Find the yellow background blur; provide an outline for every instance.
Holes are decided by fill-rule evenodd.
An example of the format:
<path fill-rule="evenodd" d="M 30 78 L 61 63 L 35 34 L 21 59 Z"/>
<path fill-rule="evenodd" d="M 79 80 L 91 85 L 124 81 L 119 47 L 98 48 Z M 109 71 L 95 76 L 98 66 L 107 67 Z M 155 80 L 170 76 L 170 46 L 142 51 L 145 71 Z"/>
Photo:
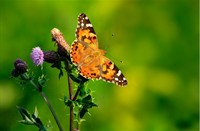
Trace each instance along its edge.
<path fill-rule="evenodd" d="M 98 38 L 100 48 L 106 50 L 106 56 L 112 60 L 122 71 L 128 81 L 128 86 L 124 88 L 117 87 L 116 85 L 107 83 L 102 81 L 91 81 L 87 84 L 94 92 L 95 101 L 100 107 L 94 108 L 90 111 L 91 116 L 86 114 L 85 121 L 81 126 L 81 131 L 197 131 L 199 124 L 198 67 L 199 69 L 198 56 L 199 49 L 198 42 L 199 33 L 198 20 L 198 6 L 199 4 L 197 0 L 112 0 L 67 0 L 63 1 L 45 0 L 38 0 L 26 1 L 24 0 L 12 1 L 1 0 L 0 5 L 0 131 L 12 131 L 16 130 L 23 131 L 34 131 L 39 130 L 35 127 L 23 125 L 17 122 L 21 117 L 15 106 L 23 106 L 32 112 L 36 105 L 41 119 L 45 125 L 51 120 L 52 127 L 49 129 L 53 131 L 58 131 L 56 124 L 46 105 L 36 90 L 28 84 L 21 86 L 18 81 L 14 79 L 10 79 L 10 73 L 13 67 L 13 61 L 17 58 L 21 58 L 27 62 L 31 70 L 38 70 L 32 63 L 30 59 L 30 53 L 33 47 L 39 46 L 44 50 L 56 50 L 56 47 L 51 40 L 50 30 L 55 27 L 61 30 L 66 40 L 70 43 L 75 39 L 75 31 L 77 23 L 77 17 L 81 12 L 86 13 L 92 23 Z M 44 63 L 44 73 L 47 75 L 48 81 L 44 91 L 52 104 L 65 131 L 69 130 L 69 109 L 65 107 L 62 101 L 64 95 L 68 95 L 66 74 L 59 81 L 58 76 L 58 70 L 50 68 L 51 65 Z"/>

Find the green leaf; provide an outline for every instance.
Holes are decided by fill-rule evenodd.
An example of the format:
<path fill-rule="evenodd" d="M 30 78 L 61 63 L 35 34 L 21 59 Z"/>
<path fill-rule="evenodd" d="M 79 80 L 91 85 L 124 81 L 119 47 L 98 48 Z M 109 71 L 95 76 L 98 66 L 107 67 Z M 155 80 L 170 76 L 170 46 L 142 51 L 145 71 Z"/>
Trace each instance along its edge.
<path fill-rule="evenodd" d="M 33 114 L 32 115 L 33 120 L 34 118 L 35 124 L 35 125 L 39 127 L 42 126 L 43 126 L 43 124 L 40 119 Z"/>
<path fill-rule="evenodd" d="M 64 97 L 64 102 L 66 106 L 71 106 L 73 103 L 73 101 L 69 99 L 65 96 Z"/>
<path fill-rule="evenodd" d="M 88 111 L 88 109 L 86 108 L 82 108 L 80 111 L 80 118 L 84 118 L 83 117 Z"/>
<path fill-rule="evenodd" d="M 21 80 L 27 81 L 31 80 L 31 78 L 29 72 L 26 72 L 20 75 Z"/>
<path fill-rule="evenodd" d="M 79 96 L 83 97 L 84 96 L 87 94 L 86 89 L 84 87 L 80 87 L 79 86 L 80 90 Z"/>
<path fill-rule="evenodd" d="M 19 122 L 26 125 L 34 125 L 34 123 L 32 122 L 30 122 L 26 120 L 20 120 Z"/>
<path fill-rule="evenodd" d="M 39 86 L 40 85 L 43 87 L 45 85 L 46 81 L 47 81 L 45 76 L 42 74 L 38 79 Z"/>
<path fill-rule="evenodd" d="M 82 97 L 83 97 L 91 93 L 91 90 L 89 88 L 88 90 L 84 83 L 80 83 L 78 88 L 80 88 L 80 91 L 79 96 Z"/>
<path fill-rule="evenodd" d="M 33 124 L 34 124 L 34 123 L 31 118 L 32 118 L 30 113 L 25 109 L 21 107 L 17 107 L 24 121 L 25 120 L 26 122 L 26 123 Z M 24 123 L 25 123 L 25 122 L 24 122 Z"/>
<path fill-rule="evenodd" d="M 79 109 L 79 114 L 80 118 L 83 118 L 85 114 L 89 112 L 89 109 L 93 107 L 97 107 L 97 103 L 96 105 L 92 100 L 92 96 L 90 94 L 82 98 L 77 99 L 76 102 L 80 104 L 78 105 L 81 105 Z"/>
<path fill-rule="evenodd" d="M 87 96 L 83 98 L 83 102 L 88 102 L 92 101 L 92 99 L 91 95 L 87 95 Z"/>
<path fill-rule="evenodd" d="M 47 131 L 47 129 L 43 126 L 39 128 L 39 131 Z"/>
<path fill-rule="evenodd" d="M 61 76 L 63 76 L 63 74 L 62 67 L 63 69 L 61 62 L 62 61 L 58 61 L 54 63 L 50 66 L 53 68 L 57 68 L 60 72 L 59 73 L 59 78 L 60 80 Z"/>
<path fill-rule="evenodd" d="M 37 118 L 38 116 L 38 111 L 36 106 L 35 108 L 34 114 Z"/>
<path fill-rule="evenodd" d="M 25 109 L 21 107 L 17 107 L 23 119 L 19 121 L 21 123 L 27 125 L 34 125 L 38 127 L 39 129 L 39 131 L 47 131 L 45 127 L 44 127 L 42 122 L 38 116 L 38 111 L 36 107 L 35 110 L 33 114 L 31 114 Z"/>

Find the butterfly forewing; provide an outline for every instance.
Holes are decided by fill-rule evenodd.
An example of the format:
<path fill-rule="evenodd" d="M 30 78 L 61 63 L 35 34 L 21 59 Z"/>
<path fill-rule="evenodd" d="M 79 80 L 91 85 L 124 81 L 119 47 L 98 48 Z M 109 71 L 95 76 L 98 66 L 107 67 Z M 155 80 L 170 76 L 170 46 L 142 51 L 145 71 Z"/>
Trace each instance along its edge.
<path fill-rule="evenodd" d="M 76 31 L 76 36 L 77 40 L 83 41 L 88 43 L 89 44 L 96 44 L 94 45 L 98 46 L 98 42 L 97 39 L 96 34 L 92 25 L 90 21 L 86 15 L 82 13 L 82 14 L 79 15 L 78 19 L 78 23 Z"/>

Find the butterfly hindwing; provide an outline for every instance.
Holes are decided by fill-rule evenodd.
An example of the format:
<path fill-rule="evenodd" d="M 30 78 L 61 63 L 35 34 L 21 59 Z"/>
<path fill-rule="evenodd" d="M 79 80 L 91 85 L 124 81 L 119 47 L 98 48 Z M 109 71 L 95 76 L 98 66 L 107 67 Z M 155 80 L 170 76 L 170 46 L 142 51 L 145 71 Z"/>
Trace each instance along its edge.
<path fill-rule="evenodd" d="M 127 84 L 127 80 L 126 79 L 122 73 L 116 65 L 107 58 L 103 56 L 103 58 L 102 56 L 103 62 L 101 66 L 101 78 L 106 81 L 109 82 L 115 83 L 116 84 L 120 86 L 125 86 Z"/>

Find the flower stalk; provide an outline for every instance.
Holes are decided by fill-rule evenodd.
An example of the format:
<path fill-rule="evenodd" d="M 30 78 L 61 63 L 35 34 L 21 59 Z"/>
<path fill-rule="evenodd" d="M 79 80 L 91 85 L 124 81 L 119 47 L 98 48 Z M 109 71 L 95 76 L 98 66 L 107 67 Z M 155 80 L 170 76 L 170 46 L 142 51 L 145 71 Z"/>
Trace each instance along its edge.
<path fill-rule="evenodd" d="M 30 80 L 30 82 L 38 91 L 44 100 L 48 107 L 51 112 L 51 113 L 53 116 L 60 131 L 63 131 L 62 127 L 56 115 L 54 110 L 51 105 L 45 94 L 41 89 L 42 88 L 38 86 L 32 81 L 34 80 Z"/>
<path fill-rule="evenodd" d="M 68 72 L 70 67 L 69 63 L 67 59 L 67 55 L 65 54 L 68 54 L 70 51 L 70 47 L 69 45 L 65 40 L 61 32 L 56 28 L 55 28 L 51 30 L 52 37 L 58 47 L 58 52 L 62 58 L 63 57 L 64 57 L 64 61 L 66 68 L 65 67 L 66 72 Z M 70 131 L 74 131 L 74 115 L 73 104 L 71 104 L 70 107 Z M 68 82 L 69 98 L 71 100 L 73 100 L 72 82 L 71 78 L 70 77 L 68 73 L 67 80 L 68 78 Z"/>
<path fill-rule="evenodd" d="M 73 104 L 71 104 L 70 107 L 70 131 L 74 131 L 74 117 Z M 69 97 L 71 101 L 73 99 L 72 86 L 72 81 L 68 75 L 68 83 L 69 93 Z"/>

